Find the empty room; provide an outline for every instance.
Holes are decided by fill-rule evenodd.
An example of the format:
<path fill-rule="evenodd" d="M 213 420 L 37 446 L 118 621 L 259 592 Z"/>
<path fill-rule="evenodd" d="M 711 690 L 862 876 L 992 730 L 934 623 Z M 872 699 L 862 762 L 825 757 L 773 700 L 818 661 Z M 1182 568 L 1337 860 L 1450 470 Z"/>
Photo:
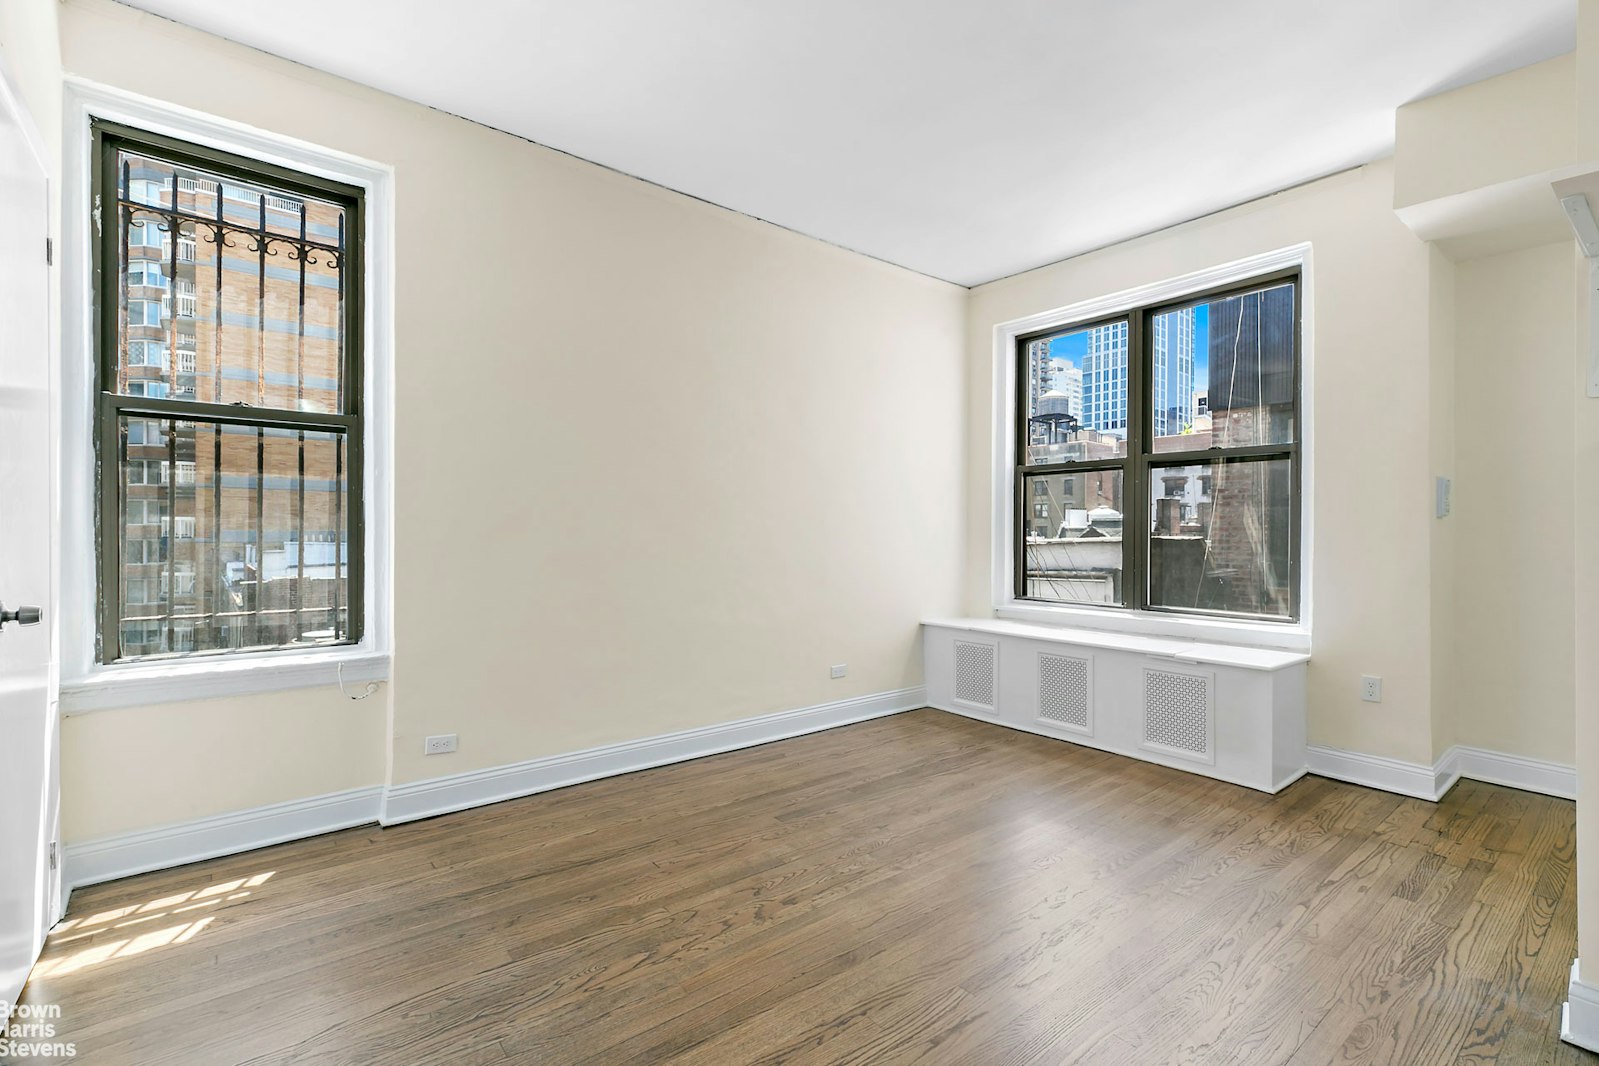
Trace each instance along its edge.
<path fill-rule="evenodd" d="M 1348 3 L 824 0 L 0 0 L 0 1061 L 135 1066 L 462 1066 L 655 1063 L 1599 1066 L 1599 0 L 1352 0 Z"/>

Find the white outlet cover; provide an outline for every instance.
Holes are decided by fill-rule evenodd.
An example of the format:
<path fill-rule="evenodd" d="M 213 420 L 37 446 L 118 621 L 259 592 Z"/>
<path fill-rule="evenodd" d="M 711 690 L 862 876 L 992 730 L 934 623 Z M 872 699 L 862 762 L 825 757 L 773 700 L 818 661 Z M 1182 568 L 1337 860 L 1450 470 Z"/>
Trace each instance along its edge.
<path fill-rule="evenodd" d="M 1366 675 L 1361 678 L 1361 699 L 1368 702 L 1382 702 L 1382 677 Z"/>
<path fill-rule="evenodd" d="M 455 752 L 457 748 L 457 734 L 452 734 L 428 736 L 424 743 L 424 755 L 434 755 Z"/>
<path fill-rule="evenodd" d="M 847 664 L 838 664 L 831 667 L 830 672 L 831 678 L 838 679 L 846 677 L 848 670 Z"/>

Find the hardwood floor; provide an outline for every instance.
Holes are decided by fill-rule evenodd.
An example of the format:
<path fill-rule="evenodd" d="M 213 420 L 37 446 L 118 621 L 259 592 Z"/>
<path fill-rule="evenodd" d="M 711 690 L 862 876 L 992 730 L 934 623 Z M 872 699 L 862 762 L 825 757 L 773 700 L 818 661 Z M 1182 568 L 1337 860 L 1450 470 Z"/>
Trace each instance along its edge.
<path fill-rule="evenodd" d="M 1575 943 L 1573 808 L 1570 802 L 1464 781 L 1438 806 L 1308 776 L 1277 797 L 932 711 L 917 712 L 390 829 L 365 828 L 82 890 L 50 942 L 23 1001 L 61 1004 L 58 1031 L 90 1065 L 150 1064 L 839 1063 L 1446 1063 L 1569 1064 L 1599 1061 L 1558 1041 L 1559 1011 Z"/>

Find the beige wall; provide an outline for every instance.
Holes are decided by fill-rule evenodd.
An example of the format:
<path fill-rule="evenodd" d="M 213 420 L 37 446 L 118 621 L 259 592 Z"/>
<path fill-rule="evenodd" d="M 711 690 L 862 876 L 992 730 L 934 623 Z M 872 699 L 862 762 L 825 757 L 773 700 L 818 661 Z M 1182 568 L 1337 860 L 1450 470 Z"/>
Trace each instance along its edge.
<path fill-rule="evenodd" d="M 1459 519 L 1451 517 L 1440 520 L 1435 517 L 1430 524 L 1430 666 L 1432 717 L 1432 756 L 1435 761 L 1457 742 L 1457 701 L 1459 689 L 1456 625 L 1459 597 L 1455 581 Z M 1434 246 L 1430 250 L 1429 331 L 1429 367 L 1431 378 L 1428 407 L 1432 475 L 1458 481 L 1456 400 L 1457 372 L 1455 356 L 1456 335 L 1457 285 L 1455 264 Z"/>
<path fill-rule="evenodd" d="M 1555 404 L 1560 327 L 1543 316 L 1563 298 L 1552 248 L 1456 265 L 1395 217 L 1395 166 L 1386 161 L 967 293 L 417 106 L 98 0 L 70 0 L 60 8 L 63 65 L 68 72 L 394 165 L 397 178 L 396 648 L 393 684 L 361 704 L 328 690 L 100 712 L 70 719 L 62 731 L 65 838 L 78 840 L 390 780 L 400 783 L 919 683 L 918 619 L 930 613 L 988 612 L 991 342 L 994 323 L 1309 240 L 1314 246 L 1309 343 L 1314 359 L 1314 658 L 1309 672 L 1312 743 L 1426 763 L 1457 742 L 1569 762 L 1569 696 L 1563 733 L 1555 677 L 1515 716 L 1499 708 L 1520 668 L 1578 669 L 1528 632 L 1463 615 L 1482 530 L 1467 521 L 1516 456 L 1475 444 L 1472 416 L 1497 397 L 1488 368 L 1496 330 L 1535 371 L 1503 398 L 1523 417 Z M 1548 606 L 1549 573 L 1496 589 L 1507 611 Z M 1456 517 L 1432 519 L 1433 474 L 1455 476 Z M 1551 498 L 1539 521 L 1566 524 L 1568 560 L 1581 505 Z M 459 754 L 422 759 L 422 736 L 458 732 Z M 1385 676 L 1383 704 L 1357 699 L 1362 673 Z M 1507 663 L 1478 663 L 1484 649 L 1509 640 Z M 331 721 L 308 758 L 302 731 Z M 848 680 L 828 680 L 833 662 L 850 663 Z"/>
<path fill-rule="evenodd" d="M 382 777 L 386 742 L 371 733 L 392 698 L 392 780 L 403 782 L 919 684 L 918 618 L 956 608 L 959 589 L 964 292 L 439 113 L 98 0 L 72 0 L 61 9 L 63 66 L 70 73 L 394 165 L 397 193 L 395 668 L 387 694 L 352 708 L 328 692 L 102 712 L 71 719 L 63 735 L 69 841 L 374 782 Z M 305 725 L 327 715 L 347 724 L 324 739 L 325 755 L 301 764 Z M 459 753 L 421 759 L 423 736 L 459 733 Z M 848 662 L 848 679 L 830 681 L 829 665 Z"/>
<path fill-rule="evenodd" d="M 1425 763 L 1433 761 L 1430 568 L 1432 435 L 1429 423 L 1432 254 L 1394 215 L 1392 167 L 1380 162 L 1185 225 L 974 289 L 968 324 L 967 410 L 968 428 L 967 611 L 989 611 L 991 383 L 992 329 L 1000 322 L 1307 241 L 1314 244 L 1308 334 L 1314 363 L 1312 472 L 1314 485 L 1313 656 L 1308 673 L 1311 743 Z M 1383 704 L 1362 703 L 1357 696 L 1362 673 L 1385 677 Z"/>
<path fill-rule="evenodd" d="M 318 689 L 95 712 L 62 720 L 62 839 L 73 842 L 382 783 L 386 726 L 384 706 L 377 697 L 354 702 L 335 689 Z"/>
<path fill-rule="evenodd" d="M 1570 53 L 1400 107 L 1396 113 L 1396 168 L 1394 207 L 1403 208 L 1496 185 L 1571 164 L 1575 159 L 1576 60 Z"/>
<path fill-rule="evenodd" d="M 1569 367 L 1575 338 L 1573 242 L 1567 241 L 1459 264 L 1457 272 L 1456 408 L 1455 563 L 1458 743 L 1569 764 L 1572 760 L 1575 651 L 1569 637 L 1574 620 L 1575 534 L 1574 487 L 1577 475 Z"/>

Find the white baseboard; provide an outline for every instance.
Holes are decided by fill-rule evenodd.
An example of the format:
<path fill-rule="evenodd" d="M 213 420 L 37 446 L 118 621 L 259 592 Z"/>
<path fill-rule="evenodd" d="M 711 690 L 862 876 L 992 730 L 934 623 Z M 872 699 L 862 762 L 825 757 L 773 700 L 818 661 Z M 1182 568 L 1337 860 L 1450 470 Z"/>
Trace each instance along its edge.
<path fill-rule="evenodd" d="M 1313 774 L 1436 802 L 1462 778 L 1511 787 L 1565 799 L 1576 798 L 1576 770 L 1572 766 L 1466 746 L 1453 746 L 1433 766 L 1314 745 L 1307 748 L 1307 768 Z"/>
<path fill-rule="evenodd" d="M 395 786 L 388 790 L 380 820 L 387 826 L 541 792 L 574 784 L 780 740 L 926 706 L 926 689 L 918 686 L 658 736 Z"/>
<path fill-rule="evenodd" d="M 1458 754 L 1460 776 L 1479 781 L 1506 786 L 1556 797 L 1575 800 L 1577 793 L 1577 774 L 1574 766 L 1470 747 L 1457 746 L 1450 751 Z"/>
<path fill-rule="evenodd" d="M 478 806 L 600 778 L 789 738 L 925 706 L 925 689 L 918 686 L 514 764 L 407 784 L 387 789 L 376 786 L 211 816 L 188 822 L 67 845 L 62 855 L 63 914 L 72 889 L 376 822 L 389 825 Z"/>
<path fill-rule="evenodd" d="M 1462 756 L 1462 749 L 1457 745 L 1447 750 L 1433 766 L 1434 801 L 1441 800 L 1459 781 L 1463 775 L 1462 770 L 1464 763 Z"/>
<path fill-rule="evenodd" d="M 1006 720 L 991 714 L 966 709 L 951 704 L 929 703 L 929 707 L 947 713 L 1018 732 L 1025 732 L 1074 745 L 1091 748 L 1123 757 L 1190 773 L 1195 773 L 1230 784 L 1275 794 L 1297 781 L 1306 771 L 1300 770 L 1289 773 L 1269 789 L 1261 789 L 1258 785 L 1209 766 L 1199 769 L 1191 763 L 1146 749 L 1132 749 L 1088 734 L 1042 727 L 1036 723 Z"/>
<path fill-rule="evenodd" d="M 1437 778 L 1433 767 L 1390 758 L 1326 747 L 1311 745 L 1307 747 L 1307 766 L 1311 774 L 1432 801 L 1440 798 Z"/>
<path fill-rule="evenodd" d="M 1578 976 L 1579 970 L 1578 961 L 1573 961 L 1568 988 L 1568 999 L 1562 1010 L 1561 1036 L 1562 1040 L 1590 1051 L 1599 1052 L 1599 987 L 1582 982 Z"/>
<path fill-rule="evenodd" d="M 65 894 L 75 888 L 376 822 L 392 825 L 607 777 L 785 739 L 926 706 L 926 690 L 919 686 L 401 785 L 386 789 L 376 786 L 276 804 L 65 846 L 61 881 Z M 1435 767 L 1313 745 L 1307 749 L 1308 772 L 1436 802 L 1460 776 L 1564 798 L 1575 797 L 1575 770 L 1568 766 L 1474 748 L 1452 747 Z"/>
<path fill-rule="evenodd" d="M 373 786 L 202 818 L 194 821 L 66 845 L 63 852 L 62 883 L 69 890 L 136 874 L 164 869 L 375 822 L 381 809 L 382 787 Z"/>

